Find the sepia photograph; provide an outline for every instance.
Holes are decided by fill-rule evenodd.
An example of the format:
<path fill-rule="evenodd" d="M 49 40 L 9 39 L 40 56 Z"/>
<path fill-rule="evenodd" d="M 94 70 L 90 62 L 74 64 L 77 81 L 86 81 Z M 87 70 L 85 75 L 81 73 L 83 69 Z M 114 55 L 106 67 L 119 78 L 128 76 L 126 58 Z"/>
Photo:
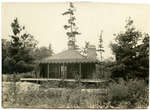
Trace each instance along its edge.
<path fill-rule="evenodd" d="M 81 1 L 67 2 L 2 2 L 1 5 L 1 53 L 1 66 L 2 74 L 1 72 L 2 81 L 1 98 L 2 108 L 11 108 L 44 109 L 147 109 L 149 106 L 149 48 L 150 26 L 150 4 L 138 3 L 115 3 L 95 2 L 89 1 L 85 2 Z"/>

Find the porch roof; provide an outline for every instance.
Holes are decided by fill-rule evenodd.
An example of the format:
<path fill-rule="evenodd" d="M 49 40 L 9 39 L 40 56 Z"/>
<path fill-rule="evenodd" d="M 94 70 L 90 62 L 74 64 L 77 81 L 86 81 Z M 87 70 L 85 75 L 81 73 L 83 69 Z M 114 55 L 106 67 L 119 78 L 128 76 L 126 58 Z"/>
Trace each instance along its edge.
<path fill-rule="evenodd" d="M 75 50 L 66 50 L 62 52 L 54 55 L 50 57 L 45 58 L 38 63 L 100 63 L 98 62 L 100 61 L 95 58 L 88 58 L 80 54 L 81 53 Z"/>

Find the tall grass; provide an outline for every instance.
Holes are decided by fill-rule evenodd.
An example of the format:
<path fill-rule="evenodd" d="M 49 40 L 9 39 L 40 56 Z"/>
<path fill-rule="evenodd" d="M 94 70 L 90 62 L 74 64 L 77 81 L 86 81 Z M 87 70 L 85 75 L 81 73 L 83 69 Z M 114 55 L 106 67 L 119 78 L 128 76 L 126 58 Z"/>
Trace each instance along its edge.
<path fill-rule="evenodd" d="M 110 83 L 108 87 L 107 86 L 108 92 L 104 94 L 102 94 L 99 92 L 93 92 L 81 91 L 86 88 L 85 87 L 85 86 L 78 82 L 70 84 L 70 87 L 64 88 L 59 88 L 60 84 L 57 82 L 41 84 L 39 88 L 37 89 L 33 89 L 34 85 L 30 86 L 27 91 L 22 91 L 21 93 L 20 89 L 24 86 L 18 86 L 16 83 L 16 99 L 15 103 L 13 103 L 13 99 L 14 95 L 12 91 L 13 91 L 13 85 L 11 84 L 7 87 L 9 88 L 7 91 L 3 92 L 3 106 L 6 107 L 19 107 L 40 108 L 146 108 L 148 105 L 148 87 L 146 83 L 144 81 L 140 80 L 131 80 L 127 82 L 123 80 L 118 81 L 120 82 L 116 82 Z"/>

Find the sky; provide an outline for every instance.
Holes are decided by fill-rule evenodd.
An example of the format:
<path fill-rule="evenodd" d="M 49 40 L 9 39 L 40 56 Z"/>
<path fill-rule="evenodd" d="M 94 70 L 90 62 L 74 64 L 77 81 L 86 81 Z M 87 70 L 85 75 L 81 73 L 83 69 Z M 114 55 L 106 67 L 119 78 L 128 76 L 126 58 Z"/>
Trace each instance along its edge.
<path fill-rule="evenodd" d="M 79 31 L 82 34 L 76 37 L 77 43 L 81 48 L 84 47 L 85 41 L 89 41 L 92 45 L 98 46 L 98 41 L 101 30 L 103 30 L 103 44 L 105 52 L 104 51 L 103 57 L 106 59 L 112 57 L 113 57 L 112 52 L 110 48 L 110 43 L 114 40 L 115 36 L 112 35 L 114 34 L 124 30 L 125 22 L 125 21 L 129 16 L 134 20 L 134 24 L 138 30 L 144 32 L 149 33 L 150 31 L 150 9 L 149 5 L 143 4 L 132 4 L 108 3 L 76 2 L 74 4 L 75 8 L 76 6 L 76 11 L 75 13 L 77 25 L 79 27 Z M 58 53 L 66 49 L 67 49 L 67 41 L 68 37 L 66 36 L 66 32 L 63 27 L 67 22 L 68 17 L 67 16 L 63 16 L 62 13 L 66 11 L 69 7 L 69 3 L 67 2 L 61 2 L 59 3 L 2 3 L 2 38 L 6 39 L 10 39 L 9 38 L 8 36 L 12 34 L 11 28 L 10 25 L 14 18 L 17 17 L 19 21 L 20 24 L 25 26 L 27 32 L 33 35 L 35 39 L 39 42 L 38 47 L 44 46 L 48 47 L 51 42 L 52 46 L 52 47 L 55 53 Z"/>

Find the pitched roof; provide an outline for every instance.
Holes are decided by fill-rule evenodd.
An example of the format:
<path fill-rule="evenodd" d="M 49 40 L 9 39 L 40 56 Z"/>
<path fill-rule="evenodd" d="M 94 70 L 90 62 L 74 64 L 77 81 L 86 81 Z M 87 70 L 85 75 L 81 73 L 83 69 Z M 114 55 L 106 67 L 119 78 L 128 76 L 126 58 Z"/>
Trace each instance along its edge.
<path fill-rule="evenodd" d="M 62 52 L 54 55 L 50 57 L 45 58 L 39 62 L 42 63 L 99 63 L 99 62 L 96 58 L 94 59 L 93 57 L 93 59 L 85 57 L 86 56 L 81 55 L 78 51 L 74 50 L 66 50 Z"/>

